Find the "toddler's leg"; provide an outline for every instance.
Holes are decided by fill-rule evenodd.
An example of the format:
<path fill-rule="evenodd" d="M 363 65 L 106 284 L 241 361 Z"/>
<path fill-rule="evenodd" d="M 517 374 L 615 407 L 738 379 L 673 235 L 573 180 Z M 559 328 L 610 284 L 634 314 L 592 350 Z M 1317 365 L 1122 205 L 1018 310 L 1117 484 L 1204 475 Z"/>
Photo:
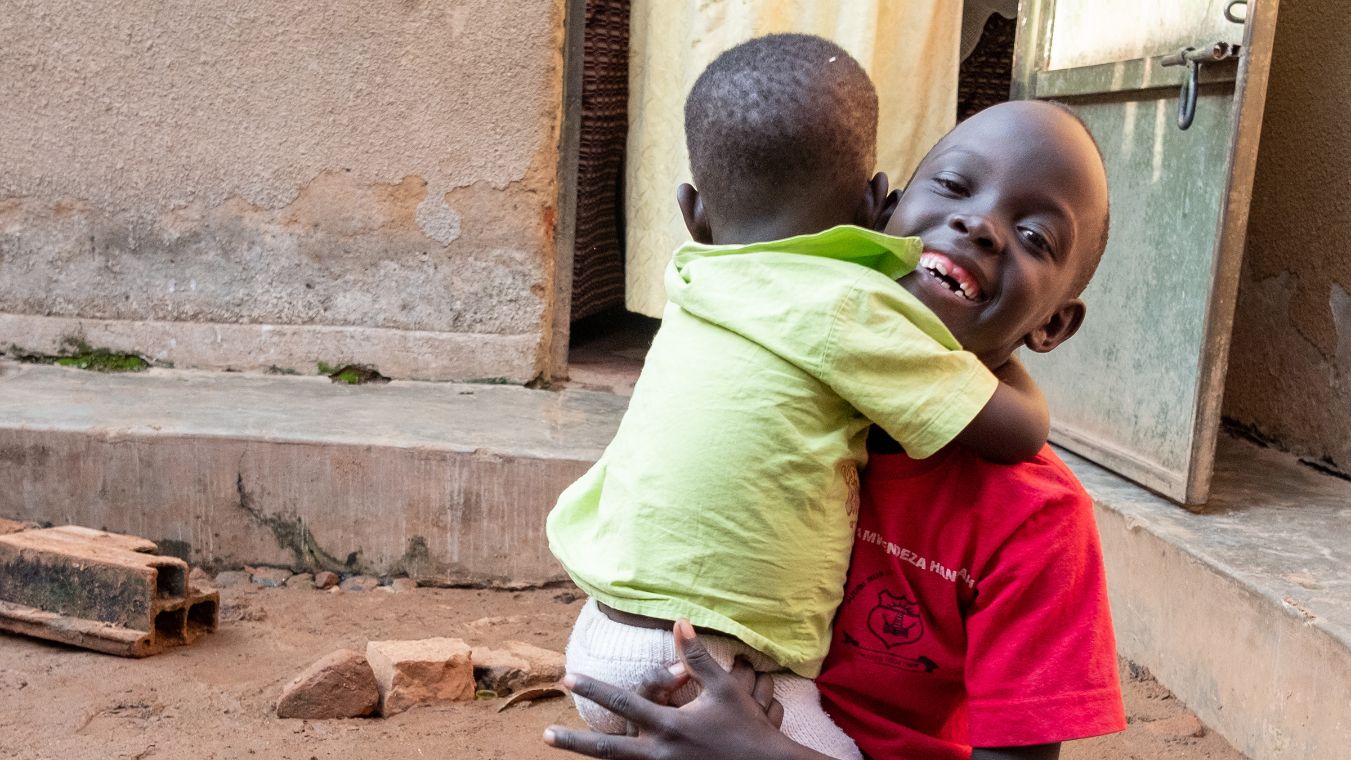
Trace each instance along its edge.
<path fill-rule="evenodd" d="M 580 612 L 565 652 L 566 667 L 569 672 L 581 673 L 621 688 L 634 689 L 640 686 L 645 676 L 655 667 L 668 664 L 676 659 L 672 634 L 669 630 L 651 629 L 625 625 L 611 620 L 598 610 L 595 600 L 588 600 Z M 593 730 L 614 734 L 623 734 L 627 727 L 626 721 L 591 701 L 574 695 L 574 700 L 580 715 Z"/>
<path fill-rule="evenodd" d="M 862 760 L 862 755 L 852 739 L 837 726 L 821 705 L 819 693 L 813 681 L 788 672 L 780 671 L 773 674 L 775 685 L 775 696 L 785 710 L 781 729 L 784 734 L 794 741 L 831 757 L 843 760 Z"/>

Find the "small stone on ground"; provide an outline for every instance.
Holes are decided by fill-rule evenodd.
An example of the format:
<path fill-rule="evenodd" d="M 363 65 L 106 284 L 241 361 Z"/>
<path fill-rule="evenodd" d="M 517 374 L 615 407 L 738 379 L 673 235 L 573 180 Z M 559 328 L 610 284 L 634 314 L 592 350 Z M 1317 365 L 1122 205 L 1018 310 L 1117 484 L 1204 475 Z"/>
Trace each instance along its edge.
<path fill-rule="evenodd" d="M 374 590 L 380 586 L 378 578 L 362 575 L 349 577 L 341 583 L 340 587 L 345 591 L 361 592 Z"/>
<path fill-rule="evenodd" d="M 325 590 L 337 586 L 340 580 L 339 576 L 335 573 L 328 571 L 322 571 L 314 575 L 314 585 L 316 589 Z"/>
<path fill-rule="evenodd" d="M 189 573 L 189 584 L 192 588 L 199 589 L 212 588 L 214 585 L 210 575 L 200 567 L 193 567 Z"/>
<path fill-rule="evenodd" d="M 215 586 L 219 588 L 228 588 L 252 583 L 250 573 L 242 571 L 224 571 L 215 576 Z"/>
<path fill-rule="evenodd" d="M 275 588 L 283 586 L 292 575 L 291 571 L 283 568 L 265 567 L 251 569 L 251 580 L 257 585 L 264 588 Z"/>
<path fill-rule="evenodd" d="M 401 578 L 393 578 L 389 584 L 389 588 L 395 592 L 406 592 L 415 591 L 418 587 L 416 581 L 409 578 Z"/>
<path fill-rule="evenodd" d="M 301 573 L 292 576 L 286 580 L 285 585 L 289 588 L 296 588 L 309 589 L 314 587 L 314 576 L 308 573 Z"/>

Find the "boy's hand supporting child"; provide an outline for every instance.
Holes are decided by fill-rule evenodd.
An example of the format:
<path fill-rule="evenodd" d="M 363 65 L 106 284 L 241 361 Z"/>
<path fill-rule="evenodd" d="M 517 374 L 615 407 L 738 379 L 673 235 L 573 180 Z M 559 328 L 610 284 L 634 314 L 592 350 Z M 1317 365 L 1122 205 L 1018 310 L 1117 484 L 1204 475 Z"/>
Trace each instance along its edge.
<path fill-rule="evenodd" d="M 668 670 L 659 668 L 648 675 L 638 692 L 623 690 L 580 674 L 568 674 L 562 682 L 576 694 L 592 700 L 627 719 L 630 729 L 627 736 L 608 735 L 551 725 L 544 733 L 545 742 L 556 748 L 598 758 L 623 758 L 627 760 L 658 760 L 662 758 L 702 758 L 706 760 L 831 760 L 827 756 L 791 741 L 778 728 L 784 709 L 774 700 L 772 675 L 755 673 L 744 660 L 735 661 L 730 672 L 714 661 L 687 621 L 678 621 L 673 628 L 680 660 Z M 701 695 L 681 708 L 669 707 L 666 697 L 692 678 L 701 686 Z"/>

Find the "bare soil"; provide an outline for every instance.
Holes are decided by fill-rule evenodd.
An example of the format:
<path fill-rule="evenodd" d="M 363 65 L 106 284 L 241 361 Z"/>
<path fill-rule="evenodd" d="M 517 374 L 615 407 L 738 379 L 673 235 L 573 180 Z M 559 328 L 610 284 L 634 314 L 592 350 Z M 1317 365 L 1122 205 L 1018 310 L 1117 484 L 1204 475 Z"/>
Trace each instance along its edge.
<path fill-rule="evenodd" d="M 573 590 L 561 588 L 514 592 L 455 589 L 420 589 L 404 593 L 344 593 L 247 587 L 222 589 L 222 629 L 196 644 L 143 660 L 128 660 L 0 633 L 0 758 L 67 760 L 151 758 L 310 760 L 397 760 L 421 758 L 557 760 L 566 756 L 544 746 L 539 737 L 548 723 L 580 724 L 568 699 L 554 699 L 499 711 L 501 699 L 415 709 L 387 719 L 317 721 L 277 719 L 272 708 L 283 685 L 314 660 L 341 646 L 363 651 L 368 640 L 453 636 L 483 647 L 514 639 L 561 651 L 581 602 Z M 1130 728 L 1123 734 L 1068 745 L 1062 756 L 1071 760 L 1244 760 L 1242 756 L 1205 728 L 1169 693 L 1145 674 L 1133 676 L 1123 671 Z"/>

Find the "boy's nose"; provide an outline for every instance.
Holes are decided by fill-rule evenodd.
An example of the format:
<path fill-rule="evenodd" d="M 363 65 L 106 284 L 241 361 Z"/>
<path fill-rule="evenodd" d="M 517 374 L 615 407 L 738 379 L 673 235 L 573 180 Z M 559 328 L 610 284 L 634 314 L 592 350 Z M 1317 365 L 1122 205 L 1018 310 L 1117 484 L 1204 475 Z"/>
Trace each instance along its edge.
<path fill-rule="evenodd" d="M 993 252 L 1002 252 L 1004 242 L 996 227 L 987 216 L 980 214 L 954 214 L 949 219 L 948 226 L 983 250 Z"/>

